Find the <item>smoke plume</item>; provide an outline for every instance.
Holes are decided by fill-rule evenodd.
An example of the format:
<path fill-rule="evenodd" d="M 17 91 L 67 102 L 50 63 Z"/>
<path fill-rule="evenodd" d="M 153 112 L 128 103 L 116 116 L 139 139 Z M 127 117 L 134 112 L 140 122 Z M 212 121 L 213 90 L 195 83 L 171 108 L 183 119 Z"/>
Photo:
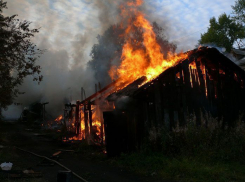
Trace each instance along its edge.
<path fill-rule="evenodd" d="M 94 85 L 99 80 L 96 79 L 94 69 L 88 66 L 88 62 L 92 59 L 90 53 L 94 44 L 98 44 L 98 35 L 102 35 L 111 25 L 115 25 L 121 22 L 120 5 L 125 4 L 125 0 L 112 0 L 74 1 L 71 2 L 66 0 L 54 1 L 41 0 L 31 2 L 27 0 L 12 0 L 7 3 L 8 9 L 3 12 L 6 17 L 14 14 L 18 14 L 20 19 L 32 21 L 32 27 L 41 27 L 40 32 L 33 40 L 40 49 L 45 49 L 46 51 L 37 63 L 42 67 L 42 74 L 45 78 L 39 85 L 32 81 L 32 77 L 27 77 L 19 89 L 26 93 L 16 98 L 15 102 L 21 103 L 20 110 L 35 102 L 49 102 L 46 108 L 47 112 L 54 117 L 63 113 L 64 103 L 73 102 L 81 99 L 81 86 L 85 89 L 87 97 L 95 92 Z M 151 22 L 156 21 L 165 29 L 166 37 L 170 34 L 171 30 L 167 28 L 168 20 L 154 16 L 152 15 L 151 3 L 145 2 L 140 8 Z M 102 63 L 97 65 L 97 69 L 101 70 L 100 80 L 103 87 L 109 81 L 103 74 L 111 68 L 106 63 Z M 115 65 L 120 64 L 120 56 L 112 58 L 102 52 L 103 60 L 107 59 Z M 21 114 L 16 110 L 16 114 L 5 112 L 5 117 L 17 117 Z M 117 51 L 120 45 L 110 44 L 107 48 L 113 51 Z"/>

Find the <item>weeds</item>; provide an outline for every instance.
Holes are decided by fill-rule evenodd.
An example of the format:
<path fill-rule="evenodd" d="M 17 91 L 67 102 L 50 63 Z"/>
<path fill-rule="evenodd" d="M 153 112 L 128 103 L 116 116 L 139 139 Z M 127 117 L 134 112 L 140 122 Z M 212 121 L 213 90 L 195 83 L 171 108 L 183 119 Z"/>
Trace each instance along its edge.
<path fill-rule="evenodd" d="M 222 126 L 220 122 L 216 118 L 212 118 L 208 113 L 202 114 L 202 120 L 201 125 L 196 126 L 195 116 L 190 117 L 186 127 L 182 127 L 177 126 L 171 133 L 164 128 L 152 128 L 147 139 L 144 144 L 140 153 L 126 154 L 122 155 L 118 160 L 116 160 L 119 165 L 127 167 L 134 171 L 148 175 L 150 175 L 156 172 L 160 177 L 184 181 L 219 181 L 223 182 L 234 181 L 245 181 L 245 174 L 244 170 L 245 166 L 245 129 L 244 122 L 240 120 L 235 128 L 230 128 Z"/>
<path fill-rule="evenodd" d="M 162 128 L 158 129 L 154 128 L 149 132 L 149 138 L 147 142 L 146 146 L 143 147 L 143 151 L 151 150 L 152 151 L 159 151 L 168 156 L 177 156 L 181 155 L 186 156 L 196 156 L 204 158 L 212 158 L 213 160 L 232 161 L 245 161 L 245 129 L 244 122 L 240 121 L 235 128 L 222 128 L 221 124 L 219 124 L 223 122 L 218 122 L 216 118 L 213 118 L 206 114 L 206 119 L 207 117 L 209 122 L 204 122 L 204 119 L 202 119 L 202 123 L 199 127 L 195 125 L 195 116 L 190 117 L 188 122 L 186 126 L 181 128 L 178 125 L 173 131 L 169 132 Z"/>

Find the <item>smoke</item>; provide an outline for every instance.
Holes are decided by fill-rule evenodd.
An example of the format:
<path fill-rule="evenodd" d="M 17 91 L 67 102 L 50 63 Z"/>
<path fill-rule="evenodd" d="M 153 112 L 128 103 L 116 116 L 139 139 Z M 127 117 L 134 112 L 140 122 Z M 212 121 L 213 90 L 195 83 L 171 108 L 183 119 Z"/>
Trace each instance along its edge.
<path fill-rule="evenodd" d="M 94 25 L 89 22 L 90 18 L 81 25 L 79 23 L 81 20 L 79 15 L 74 9 L 71 11 L 73 5 L 65 1 L 54 2 L 51 10 L 46 0 L 42 0 L 38 2 L 31 2 L 23 0 L 12 1 L 7 3 L 8 9 L 3 11 L 5 16 L 10 16 L 18 13 L 20 19 L 32 21 L 32 27 L 41 27 L 40 33 L 36 35 L 33 41 L 40 49 L 46 50 L 37 63 L 42 69 L 41 73 L 44 77 L 43 81 L 38 85 L 31 76 L 27 77 L 19 88 L 20 91 L 25 93 L 14 100 L 15 103 L 21 103 L 21 106 L 9 106 L 8 111 L 4 111 L 3 114 L 6 118 L 18 118 L 24 108 L 35 102 L 50 102 L 46 106 L 46 110 L 51 116 L 55 117 L 63 112 L 64 104 L 70 102 L 74 102 L 81 99 L 80 87 L 84 87 L 87 96 L 94 93 L 94 85 L 95 81 L 93 75 L 93 70 L 87 69 L 87 63 L 90 58 L 89 54 L 92 46 L 96 41 L 96 35 L 102 32 L 97 28 L 93 28 Z M 61 17 L 60 11 L 64 11 L 65 16 Z M 18 6 L 26 11 L 20 11 L 16 8 Z M 84 31 L 80 30 L 85 25 Z M 59 8 L 59 12 L 55 10 Z"/>
<path fill-rule="evenodd" d="M 26 78 L 24 82 L 20 87 L 20 91 L 25 92 L 25 94 L 21 95 L 17 98 L 15 102 L 22 103 L 24 108 L 26 107 L 34 102 L 39 102 L 43 103 L 45 102 L 49 102 L 49 105 L 47 105 L 47 110 L 50 114 L 55 115 L 60 114 L 62 111 L 65 103 L 66 103 L 80 99 L 80 94 L 79 92 L 82 86 L 86 86 L 90 77 L 92 81 L 92 76 L 89 71 L 80 67 L 69 69 L 69 64 L 67 64 L 68 58 L 68 53 L 64 50 L 53 52 L 46 52 L 42 57 L 40 61 L 39 61 L 42 68 L 42 74 L 44 75 L 44 79 L 39 85 L 35 82 L 32 81 L 32 77 Z M 55 61 L 55 67 L 53 64 Z M 52 58 L 52 60 L 49 59 Z"/>
<path fill-rule="evenodd" d="M 87 65 L 91 58 L 90 53 L 94 44 L 98 44 L 97 36 L 103 34 L 112 25 L 118 24 L 122 19 L 120 12 L 120 5 L 125 4 L 126 0 L 105 0 L 83 1 L 65 1 L 67 0 L 53 1 L 42 0 L 38 1 L 18 0 L 12 0 L 8 2 L 8 9 L 4 11 L 4 15 L 9 16 L 15 14 L 19 14 L 18 18 L 31 21 L 33 27 L 41 27 L 40 32 L 33 40 L 40 49 L 45 49 L 46 51 L 41 57 L 37 64 L 42 67 L 42 74 L 44 78 L 40 85 L 33 81 L 31 76 L 27 77 L 19 88 L 24 94 L 19 96 L 14 102 L 21 103 L 20 110 L 35 102 L 50 102 L 46 107 L 47 112 L 54 117 L 62 113 L 65 103 L 70 102 L 74 102 L 81 99 L 80 92 L 82 86 L 85 89 L 87 97 L 95 92 L 94 84 L 98 82 L 95 78 L 95 73 L 93 68 Z M 152 13 L 152 8 L 151 3 L 145 2 L 140 8 L 151 22 L 156 21 L 165 29 L 166 36 L 171 35 L 171 29 L 168 29 L 169 21 Z M 108 82 L 108 78 L 102 74 L 109 71 L 110 66 L 102 63 L 96 67 L 100 70 L 101 75 L 99 75 L 102 81 L 107 80 L 102 83 L 102 88 Z M 16 105 L 8 109 L 12 111 L 2 113 L 7 117 L 20 116 L 18 109 L 14 109 L 16 113 L 12 112 Z M 117 51 L 120 46 L 112 43 L 106 48 L 113 52 Z M 115 65 L 119 64 L 120 56 L 110 59 L 110 62 Z M 109 59 L 109 55 L 101 53 L 105 57 L 101 60 Z M 76 6 L 79 8 L 74 8 Z"/>
<path fill-rule="evenodd" d="M 89 63 L 89 67 L 95 71 L 95 79 L 104 85 L 106 85 L 111 82 L 111 78 L 108 73 L 112 68 L 117 67 L 121 64 L 122 47 L 125 40 L 121 35 L 125 35 L 125 28 L 130 19 L 135 15 L 135 9 L 136 9 L 145 15 L 146 19 L 150 20 L 151 23 L 156 22 L 161 22 L 161 26 L 159 27 L 159 24 L 155 24 L 154 30 L 158 31 L 160 33 L 155 32 L 158 36 L 162 38 L 161 46 L 164 53 L 169 51 L 170 47 L 175 47 L 167 41 L 170 33 L 170 29 L 166 26 L 168 21 L 161 17 L 152 16 L 155 14 L 151 14 L 152 8 L 151 10 L 149 1 L 147 1 L 140 6 L 132 6 L 126 4 L 133 1 L 126 1 L 118 0 L 120 1 L 104 0 L 98 0 L 93 4 L 95 8 L 99 9 L 99 18 L 100 26 L 103 31 L 102 35 L 98 36 L 98 44 L 96 44 L 93 50 L 93 55 L 92 59 Z M 141 32 L 138 28 L 138 32 L 131 34 L 131 38 L 138 41 L 143 40 L 140 38 Z M 130 11 L 126 11 L 122 8 L 130 8 Z M 160 27 L 164 29 L 160 32 Z M 136 0 L 139 2 L 141 0 Z"/>
<path fill-rule="evenodd" d="M 124 6 L 129 2 L 135 2 L 138 0 L 116 0 L 118 1 L 112 0 L 94 0 L 93 7 L 98 10 L 98 19 L 100 23 L 101 34 L 102 33 L 112 25 L 114 25 L 121 22 L 122 21 L 121 10 L 120 6 Z M 156 12 L 156 4 L 160 4 L 156 2 L 153 2 L 147 0 L 143 0 L 143 4 L 137 8 L 146 16 L 146 18 L 152 22 L 156 22 L 163 27 L 166 31 L 166 36 L 172 35 L 171 30 L 170 23 L 170 19 L 166 18 L 161 15 L 159 15 L 159 12 Z M 162 7 L 161 11 L 163 12 L 167 9 L 163 7 Z"/>

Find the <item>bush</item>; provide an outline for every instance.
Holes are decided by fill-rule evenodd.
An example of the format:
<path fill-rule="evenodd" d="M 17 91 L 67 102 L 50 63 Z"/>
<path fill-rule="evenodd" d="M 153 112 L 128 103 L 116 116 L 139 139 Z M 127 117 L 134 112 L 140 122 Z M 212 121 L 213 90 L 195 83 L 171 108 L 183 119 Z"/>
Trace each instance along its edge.
<path fill-rule="evenodd" d="M 163 128 L 157 129 L 153 127 L 149 133 L 149 138 L 142 150 L 147 152 L 152 151 L 160 151 L 166 155 L 175 157 L 180 155 L 185 156 L 193 157 L 193 156 L 202 158 L 203 159 L 209 159 L 227 161 L 245 161 L 245 131 L 244 122 L 239 122 L 235 128 L 222 127 L 220 123 L 217 119 L 209 116 L 205 117 L 209 119 L 207 123 L 203 118 L 201 126 L 195 126 L 195 116 L 189 117 L 189 121 L 186 126 L 181 128 L 177 126 L 173 131 L 167 131 Z"/>

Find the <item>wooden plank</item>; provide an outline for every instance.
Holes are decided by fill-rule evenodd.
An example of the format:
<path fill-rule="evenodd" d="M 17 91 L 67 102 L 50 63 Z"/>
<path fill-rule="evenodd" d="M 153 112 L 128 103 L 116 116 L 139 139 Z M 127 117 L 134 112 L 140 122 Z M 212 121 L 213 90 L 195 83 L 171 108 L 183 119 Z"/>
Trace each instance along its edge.
<path fill-rule="evenodd" d="M 92 112 L 91 103 L 88 104 L 88 109 L 89 121 L 90 135 L 91 140 L 93 140 L 94 136 L 92 135 L 94 134 L 92 122 L 93 122 L 92 117 Z"/>
<path fill-rule="evenodd" d="M 84 106 L 84 115 L 85 129 L 85 138 L 88 142 L 89 136 L 89 128 L 88 121 L 89 123 L 88 118 L 89 118 L 88 113 L 88 104 L 87 102 Z"/>

